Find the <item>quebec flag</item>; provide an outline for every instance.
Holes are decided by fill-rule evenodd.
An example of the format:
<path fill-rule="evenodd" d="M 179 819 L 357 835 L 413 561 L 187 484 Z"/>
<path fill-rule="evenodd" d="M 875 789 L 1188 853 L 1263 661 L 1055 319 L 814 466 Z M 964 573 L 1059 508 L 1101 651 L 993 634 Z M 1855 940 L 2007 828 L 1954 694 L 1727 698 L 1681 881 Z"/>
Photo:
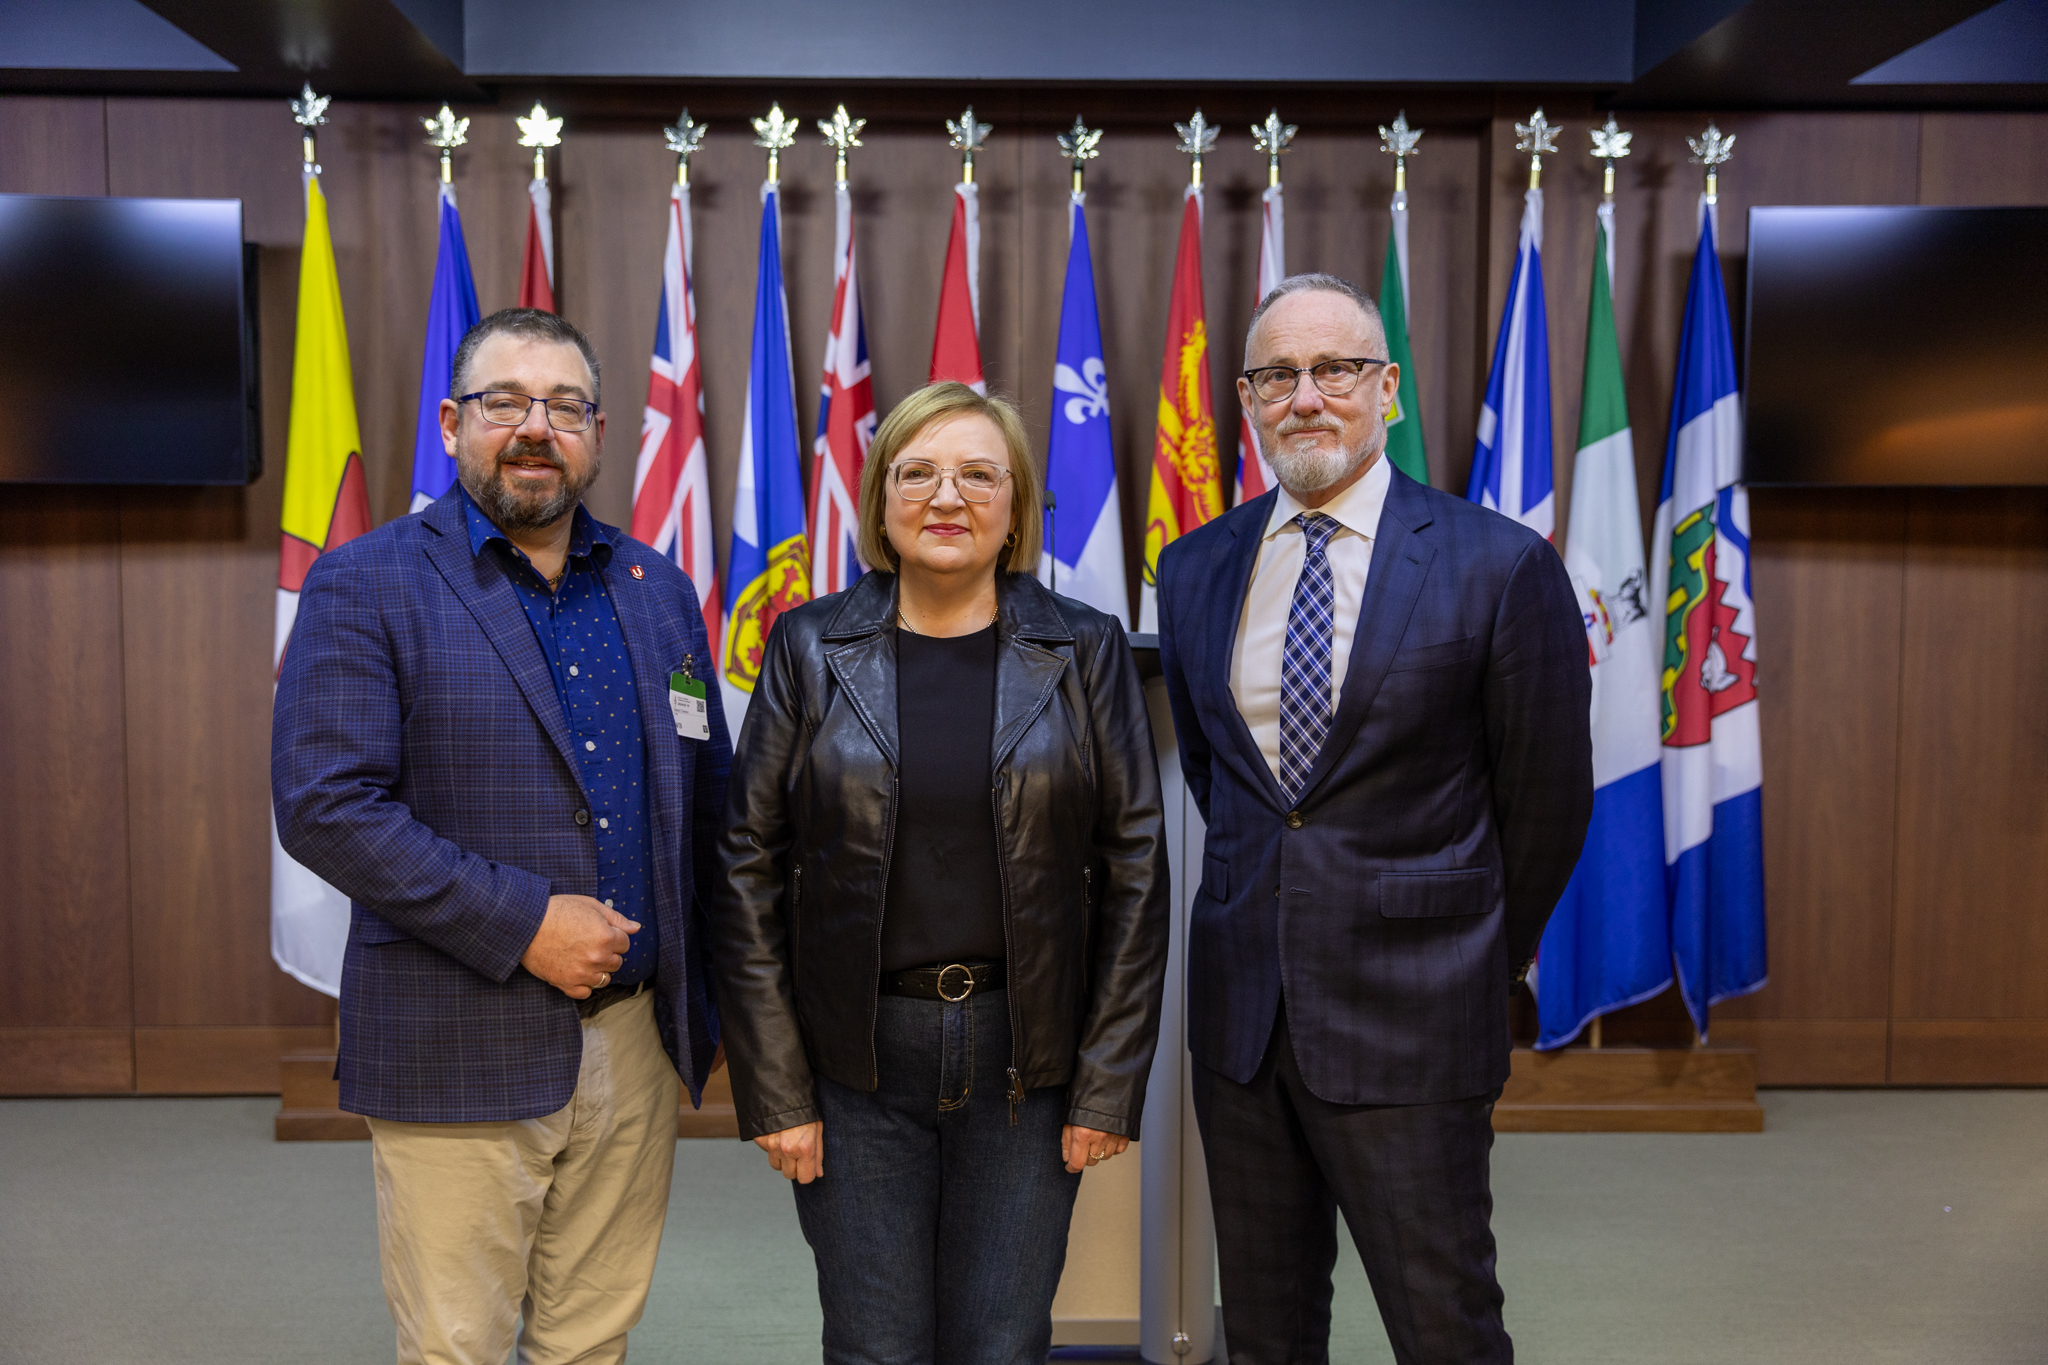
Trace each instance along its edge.
<path fill-rule="evenodd" d="M 1047 480 L 1050 528 L 1038 577 L 1059 592 L 1112 615 L 1129 628 L 1129 600 L 1122 540 L 1122 518 L 1110 428 L 1106 374 L 1082 192 L 1073 192 L 1070 207 L 1071 241 L 1064 287 L 1056 363 Z"/>
<path fill-rule="evenodd" d="M 440 402 L 450 396 L 452 361 L 463 337 L 482 319 L 452 185 L 443 184 L 440 191 L 437 258 L 430 298 L 418 408 L 410 510 L 416 512 L 438 500 L 456 481 L 456 464 L 446 452 L 441 433 Z"/>
<path fill-rule="evenodd" d="M 1499 329 L 1477 435 L 1467 497 L 1527 525 L 1547 539 L 1554 534 L 1555 519 L 1548 340 L 1541 257 L 1543 206 L 1541 189 L 1527 190 L 1514 275 Z"/>
<path fill-rule="evenodd" d="M 1717 253 L 1715 204 L 1702 196 L 1697 251 L 1688 289 L 1661 497 L 1652 534 L 1651 582 L 1658 586 L 1664 608 L 1660 711 L 1666 872 L 1671 904 L 1671 941 L 1680 989 L 1699 1035 L 1705 1038 L 1711 1005 L 1759 989 L 1767 978 L 1761 820 L 1761 766 L 1747 496 L 1740 482 L 1740 408 L 1729 319 Z"/>

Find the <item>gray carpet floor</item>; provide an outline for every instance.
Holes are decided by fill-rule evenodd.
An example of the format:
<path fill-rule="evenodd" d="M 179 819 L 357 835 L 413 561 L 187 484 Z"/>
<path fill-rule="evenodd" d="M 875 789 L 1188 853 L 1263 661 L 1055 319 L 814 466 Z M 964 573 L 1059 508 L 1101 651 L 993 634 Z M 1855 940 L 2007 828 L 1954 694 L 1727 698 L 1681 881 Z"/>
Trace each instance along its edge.
<path fill-rule="evenodd" d="M 1754 1136 L 1511 1135 L 1495 1146 L 1496 1220 L 1509 1327 L 1523 1361 L 1623 1365 L 1799 1362 L 1803 1365 L 2015 1365 L 2048 1361 L 2048 1092 L 1767 1092 L 1768 1131 Z M 379 1286 L 368 1144 L 275 1144 L 269 1135 L 275 1100 L 108 1099 L 0 1102 L 0 1362 L 42 1365 L 320 1365 L 391 1360 L 392 1331 Z M 651 1306 L 631 1345 L 635 1361 L 768 1365 L 817 1359 L 818 1315 L 811 1267 L 784 1184 L 749 1145 L 685 1141 Z M 1348 1247 L 1339 1272 L 1333 1360 L 1390 1361 L 1360 1266 Z"/>

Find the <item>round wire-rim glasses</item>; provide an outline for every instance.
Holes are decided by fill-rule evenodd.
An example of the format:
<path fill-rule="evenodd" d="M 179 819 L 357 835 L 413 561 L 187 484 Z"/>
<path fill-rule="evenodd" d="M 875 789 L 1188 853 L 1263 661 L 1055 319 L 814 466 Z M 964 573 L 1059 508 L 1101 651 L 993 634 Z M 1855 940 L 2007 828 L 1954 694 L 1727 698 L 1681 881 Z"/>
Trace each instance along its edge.
<path fill-rule="evenodd" d="M 1292 398 L 1298 388 L 1301 374 L 1309 375 L 1318 391 L 1326 397 L 1342 397 L 1355 389 L 1367 367 L 1388 365 L 1388 358 L 1333 358 L 1309 367 L 1270 366 L 1245 370 L 1242 375 L 1262 402 L 1277 402 Z"/>
<path fill-rule="evenodd" d="M 581 432 L 590 429 L 597 406 L 594 402 L 560 395 L 536 397 L 512 391 L 481 391 L 460 396 L 457 403 L 477 402 L 480 414 L 486 422 L 499 426 L 516 427 L 524 424 L 534 404 L 542 404 L 549 425 L 555 430 L 565 432 Z"/>

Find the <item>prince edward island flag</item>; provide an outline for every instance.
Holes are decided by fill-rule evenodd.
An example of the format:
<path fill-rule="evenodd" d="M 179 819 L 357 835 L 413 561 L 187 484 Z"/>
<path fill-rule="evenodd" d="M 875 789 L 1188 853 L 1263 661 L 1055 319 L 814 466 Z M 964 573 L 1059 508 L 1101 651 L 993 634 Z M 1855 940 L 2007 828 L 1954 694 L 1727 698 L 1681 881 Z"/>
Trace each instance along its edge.
<path fill-rule="evenodd" d="M 1687 295 L 1661 497 L 1653 532 L 1652 582 L 1663 592 L 1660 717 L 1665 844 L 1673 955 L 1681 991 L 1699 1033 L 1705 1037 L 1711 1004 L 1761 988 L 1766 974 L 1755 621 L 1751 590 L 1747 493 L 1740 483 L 1740 415 L 1730 326 L 1716 250 L 1716 215 L 1712 199 L 1701 197 L 1698 246 Z"/>

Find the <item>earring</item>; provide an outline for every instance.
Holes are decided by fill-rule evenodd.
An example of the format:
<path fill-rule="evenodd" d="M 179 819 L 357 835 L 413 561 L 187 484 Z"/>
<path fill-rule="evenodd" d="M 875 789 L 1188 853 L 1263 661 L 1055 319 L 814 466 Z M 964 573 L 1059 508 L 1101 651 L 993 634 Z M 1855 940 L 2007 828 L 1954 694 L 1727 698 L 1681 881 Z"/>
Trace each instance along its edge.
<path fill-rule="evenodd" d="M 1015 548 L 1018 540 L 1017 533 L 1013 530 L 1006 538 L 1004 543 L 1007 548 Z"/>

